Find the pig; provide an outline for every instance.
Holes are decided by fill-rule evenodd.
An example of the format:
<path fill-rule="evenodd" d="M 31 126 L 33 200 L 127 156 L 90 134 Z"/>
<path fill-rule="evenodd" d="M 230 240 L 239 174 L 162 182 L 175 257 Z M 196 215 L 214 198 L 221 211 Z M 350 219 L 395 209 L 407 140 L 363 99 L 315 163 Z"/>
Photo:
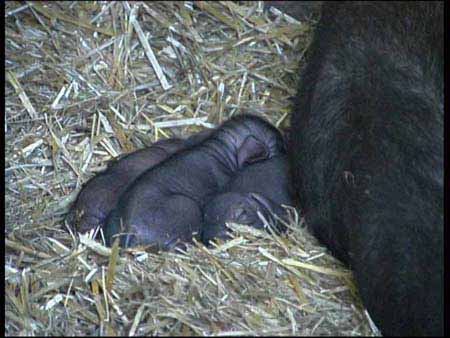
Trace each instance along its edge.
<path fill-rule="evenodd" d="M 212 130 L 205 130 L 193 135 L 187 139 L 175 138 L 166 139 L 158 141 L 149 147 L 122 156 L 118 159 L 111 161 L 106 170 L 96 175 L 87 182 L 79 193 L 66 218 L 68 223 L 80 232 L 85 232 L 96 227 L 103 227 L 106 219 L 110 212 L 115 208 L 120 196 L 137 177 L 180 150 L 199 143 L 211 134 Z"/>
<path fill-rule="evenodd" d="M 300 76 L 300 82 L 291 121 L 291 144 L 287 146 L 292 172 L 292 179 L 301 210 L 309 227 L 317 238 L 353 270 L 362 300 L 374 322 L 384 335 L 408 336 L 415 335 L 444 335 L 444 279 L 443 229 L 444 225 L 443 181 L 443 141 L 444 99 L 443 82 L 444 66 L 443 47 L 444 37 L 443 2 L 358 2 L 326 2 L 310 48 L 308 61 Z"/>
<path fill-rule="evenodd" d="M 227 239 L 225 222 L 231 222 L 248 225 L 252 227 L 260 229 L 264 227 L 264 223 L 258 215 L 259 211 L 265 219 L 276 226 L 275 230 L 282 232 L 286 230 L 274 215 L 286 220 L 286 212 L 282 205 L 294 206 L 287 159 L 285 153 L 272 158 L 252 164 L 239 171 L 236 175 L 227 185 L 222 192 L 213 197 L 205 206 L 203 211 L 204 217 L 204 223 L 202 231 L 202 242 L 207 245 L 211 239 L 216 238 Z"/>
<path fill-rule="evenodd" d="M 111 244 L 115 236 L 120 235 L 120 243 L 122 247 L 135 247 L 141 245 L 153 245 L 164 250 L 172 248 L 178 244 L 190 242 L 193 236 L 200 236 L 203 219 L 203 208 L 209 197 L 220 192 L 239 170 L 253 163 L 279 155 L 285 151 L 283 139 L 280 132 L 264 119 L 254 115 L 242 114 L 233 117 L 225 122 L 200 143 L 180 151 L 141 175 L 124 193 L 120 198 L 117 207 L 108 217 L 105 228 L 107 244 Z"/>

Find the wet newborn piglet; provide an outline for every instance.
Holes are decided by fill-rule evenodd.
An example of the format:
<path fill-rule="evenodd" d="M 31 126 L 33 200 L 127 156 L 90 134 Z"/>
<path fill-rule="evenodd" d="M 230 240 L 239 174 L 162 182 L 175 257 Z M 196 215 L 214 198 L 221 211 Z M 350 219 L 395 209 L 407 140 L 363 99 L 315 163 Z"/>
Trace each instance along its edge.
<path fill-rule="evenodd" d="M 286 218 L 286 211 L 281 205 L 294 205 L 290 189 L 288 167 L 286 156 L 283 154 L 248 166 L 239 171 L 222 192 L 215 196 L 204 206 L 204 225 L 202 231 L 202 243 L 207 244 L 214 238 L 228 239 L 228 229 L 225 224 L 230 222 L 247 225 L 259 229 L 264 228 L 265 223 L 258 214 L 259 212 L 269 223 L 276 226 L 275 230 L 284 231 L 285 227 L 276 219 L 275 215 L 282 219 Z"/>
<path fill-rule="evenodd" d="M 208 136 L 212 131 L 206 130 L 192 136 L 185 140 L 176 138 L 161 140 L 148 147 L 123 156 L 118 159 L 111 161 L 106 170 L 91 178 L 84 186 L 78 195 L 66 218 L 69 224 L 81 232 L 85 232 L 98 226 L 103 227 L 105 221 L 110 211 L 115 208 L 120 196 L 127 188 L 139 175 L 163 161 L 171 155 L 184 148 L 199 143 Z"/>
<path fill-rule="evenodd" d="M 114 236 L 120 235 L 122 248 L 140 245 L 155 244 L 164 250 L 173 247 L 178 242 L 191 242 L 193 234 L 201 231 L 203 216 L 202 208 L 209 197 L 221 191 L 236 174 L 241 169 L 260 160 L 269 159 L 284 151 L 282 137 L 277 129 L 261 118 L 251 115 L 238 115 L 225 122 L 201 143 L 180 151 L 142 175 L 133 183 L 121 197 L 116 208 L 107 219 L 105 229 L 107 244 L 111 244 Z"/>

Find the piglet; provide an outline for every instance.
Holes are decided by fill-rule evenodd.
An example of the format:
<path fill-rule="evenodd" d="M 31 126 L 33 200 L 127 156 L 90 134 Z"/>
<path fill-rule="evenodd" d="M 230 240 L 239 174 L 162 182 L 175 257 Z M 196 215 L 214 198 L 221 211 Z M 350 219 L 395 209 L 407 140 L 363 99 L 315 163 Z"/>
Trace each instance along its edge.
<path fill-rule="evenodd" d="M 176 138 L 161 140 L 148 147 L 123 156 L 118 159 L 111 161 L 106 170 L 93 177 L 85 184 L 71 208 L 67 216 L 67 222 L 81 232 L 85 232 L 98 226 L 103 227 L 105 221 L 110 212 L 115 208 L 120 196 L 137 177 L 145 171 L 150 169 L 181 149 L 189 147 L 203 141 L 213 131 L 205 130 L 192 136 L 185 140 Z"/>
<path fill-rule="evenodd" d="M 275 215 L 282 219 L 286 217 L 286 210 L 280 205 L 294 205 L 289 178 L 288 165 L 286 155 L 282 154 L 273 158 L 255 163 L 246 167 L 239 171 L 222 192 L 212 198 L 204 207 L 204 225 L 202 231 L 202 240 L 206 245 L 212 238 L 227 238 L 227 229 L 225 225 L 226 222 L 231 222 L 248 225 L 257 228 L 264 228 L 264 223 L 257 213 L 262 213 L 265 219 L 276 225 L 276 230 L 283 231 L 286 229 L 273 215 Z"/>
<path fill-rule="evenodd" d="M 238 115 L 225 122 L 200 143 L 178 152 L 140 176 L 121 196 L 116 209 L 111 213 L 106 222 L 105 231 L 107 244 L 111 244 L 114 237 L 120 235 L 122 248 L 153 244 L 162 249 L 168 249 L 180 242 L 189 242 L 195 234 L 200 232 L 203 221 L 202 209 L 209 197 L 221 191 L 238 171 L 250 164 L 279 155 L 284 151 L 283 139 L 279 131 L 264 119 L 251 115 Z"/>

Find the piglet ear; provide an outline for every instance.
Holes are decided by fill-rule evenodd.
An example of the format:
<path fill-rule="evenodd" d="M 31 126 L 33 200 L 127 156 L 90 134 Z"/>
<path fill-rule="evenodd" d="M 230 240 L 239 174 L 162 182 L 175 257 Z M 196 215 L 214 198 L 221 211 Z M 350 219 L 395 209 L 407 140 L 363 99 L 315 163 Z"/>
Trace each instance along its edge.
<path fill-rule="evenodd" d="M 261 160 L 267 159 L 269 155 L 266 145 L 254 137 L 252 136 L 247 136 L 238 150 L 237 157 L 238 165 L 240 169 L 245 164 L 249 164 L 254 163 Z"/>

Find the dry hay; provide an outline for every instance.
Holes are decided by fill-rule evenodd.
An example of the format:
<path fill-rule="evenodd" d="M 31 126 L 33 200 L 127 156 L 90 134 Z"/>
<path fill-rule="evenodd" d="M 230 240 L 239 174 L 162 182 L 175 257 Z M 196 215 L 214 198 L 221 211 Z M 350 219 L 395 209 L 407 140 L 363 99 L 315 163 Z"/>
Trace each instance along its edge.
<path fill-rule="evenodd" d="M 293 209 L 290 233 L 281 237 L 235 225 L 234 239 L 209 249 L 197 244 L 185 250 L 159 254 L 106 248 L 91 237 L 70 233 L 62 217 L 84 181 L 102 169 L 111 158 L 147 145 L 161 137 L 182 136 L 219 124 L 233 114 L 248 112 L 263 116 L 279 127 L 287 127 L 291 96 L 295 95 L 297 72 L 310 39 L 313 21 L 299 22 L 278 12 L 264 13 L 262 2 L 229 3 L 155 2 L 66 2 L 38 3 L 8 2 L 5 7 L 6 90 L 5 223 L 5 322 L 7 335 L 111 335 L 116 334 L 145 335 L 371 335 L 376 334 L 362 308 L 349 273 L 310 236 Z"/>

